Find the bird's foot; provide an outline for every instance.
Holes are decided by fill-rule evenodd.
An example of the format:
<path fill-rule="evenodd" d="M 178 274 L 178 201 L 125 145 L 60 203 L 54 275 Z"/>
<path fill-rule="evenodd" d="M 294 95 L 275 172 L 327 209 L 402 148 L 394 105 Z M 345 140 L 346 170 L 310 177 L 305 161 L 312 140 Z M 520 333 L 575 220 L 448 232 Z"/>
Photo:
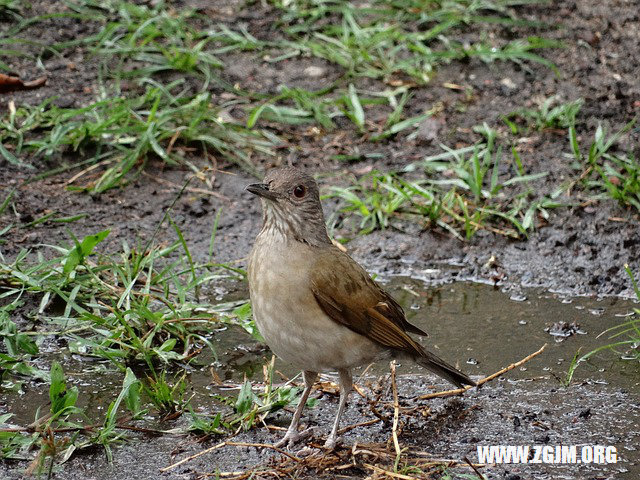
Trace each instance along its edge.
<path fill-rule="evenodd" d="M 280 448 L 286 446 L 289 448 L 293 447 L 296 444 L 314 435 L 316 430 L 315 428 L 311 427 L 300 432 L 293 430 L 288 430 L 284 437 L 276 443 L 275 442 L 274 446 Z"/>
<path fill-rule="evenodd" d="M 326 441 L 324 445 L 324 448 L 330 450 L 334 450 L 337 445 L 339 439 L 336 435 L 330 434 Z"/>
<path fill-rule="evenodd" d="M 295 451 L 296 456 L 301 458 L 322 455 L 323 453 L 321 449 L 313 447 L 305 446 L 296 452 Z"/>

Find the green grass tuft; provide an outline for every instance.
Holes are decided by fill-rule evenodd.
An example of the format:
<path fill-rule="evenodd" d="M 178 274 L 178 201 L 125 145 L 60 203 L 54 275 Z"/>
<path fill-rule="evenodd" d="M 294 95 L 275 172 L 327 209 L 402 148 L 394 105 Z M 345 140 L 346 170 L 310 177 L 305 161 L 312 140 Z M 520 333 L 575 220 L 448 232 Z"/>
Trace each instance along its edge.
<path fill-rule="evenodd" d="M 571 125 L 569 129 L 569 139 L 576 167 L 582 172 L 578 178 L 587 191 L 592 194 L 595 199 L 611 198 L 617 201 L 622 206 L 640 212 L 640 162 L 631 151 L 625 153 L 615 152 L 616 145 L 622 136 L 629 132 L 636 123 L 635 118 L 613 134 L 609 134 L 606 128 L 601 125 L 597 128 L 592 142 L 586 154 L 584 154 L 579 144 L 575 124 Z"/>
<path fill-rule="evenodd" d="M 520 120 L 525 123 L 525 128 L 538 130 L 553 129 L 566 129 L 575 124 L 577 116 L 584 102 L 580 99 L 564 103 L 558 103 L 557 97 L 551 97 L 546 99 L 536 108 L 521 108 L 502 117 L 503 121 L 508 125 L 514 135 L 519 133 L 521 128 L 518 124 Z"/>
<path fill-rule="evenodd" d="M 577 368 L 591 357 L 603 351 L 610 351 L 614 353 L 622 360 L 640 362 L 640 309 L 635 308 L 633 316 L 628 320 L 614 327 L 607 329 L 598 336 L 609 335 L 609 339 L 614 341 L 603 345 L 579 357 L 580 351 L 576 352 L 566 376 L 562 383 L 566 386 L 569 385 Z M 625 263 L 624 268 L 628 275 L 637 300 L 640 301 L 640 290 L 637 279 L 629 266 Z"/>
<path fill-rule="evenodd" d="M 504 60 L 520 63 L 527 61 L 540 63 L 554 69 L 553 63 L 533 52 L 539 49 L 561 46 L 556 42 L 534 37 L 505 42 L 499 44 L 480 41 L 466 45 L 454 39 L 461 29 L 471 26 L 495 23 L 511 26 L 528 24 L 517 19 L 510 8 L 523 2 L 480 2 L 460 0 L 453 2 L 377 1 L 366 7 L 358 7 L 345 0 L 298 1 L 274 2 L 282 11 L 281 25 L 288 38 L 301 52 L 325 59 L 343 67 L 348 77 L 363 76 L 374 78 L 387 78 L 400 74 L 407 75 L 420 84 L 429 83 L 436 66 L 455 60 L 478 58 L 485 62 Z"/>
<path fill-rule="evenodd" d="M 166 86 L 146 85 L 141 97 L 106 99 L 78 109 L 55 107 L 49 100 L 36 107 L 22 107 L 0 120 L 0 143 L 14 145 L 13 152 L 0 149 L 0 155 L 12 163 L 21 157 L 50 158 L 68 152 L 80 152 L 92 162 L 104 166 L 99 177 L 84 184 L 83 189 L 94 192 L 100 192 L 121 185 L 132 177 L 128 174 L 141 171 L 150 157 L 157 158 L 169 164 L 184 163 L 184 147 L 194 147 L 202 152 L 211 151 L 253 173 L 256 169 L 250 159 L 255 151 L 270 155 L 275 144 L 273 137 L 262 135 L 260 131 L 250 130 L 240 125 L 225 122 L 219 117 L 224 105 L 215 108 L 211 103 L 211 96 L 206 92 L 191 97 L 179 91 L 182 81 L 178 81 Z"/>
<path fill-rule="evenodd" d="M 560 190 L 546 195 L 536 191 L 533 187 L 534 182 L 546 176 L 546 172 L 523 174 L 521 161 L 515 152 L 509 169 L 505 173 L 505 160 L 501 146 L 496 144 L 497 132 L 485 125 L 476 129 L 485 136 L 485 140 L 473 146 L 453 150 L 445 148 L 443 153 L 427 157 L 420 162 L 408 165 L 403 172 L 387 173 L 374 172 L 348 187 L 334 187 L 327 196 L 341 199 L 341 212 L 362 217 L 358 229 L 361 234 L 390 227 L 403 228 L 402 223 L 408 221 L 417 222 L 425 228 L 441 227 L 459 238 L 470 239 L 479 229 L 486 229 L 498 234 L 519 238 L 526 235 L 536 227 L 537 217 L 548 218 L 549 210 L 563 205 L 557 200 Z M 339 224 L 335 216 L 331 221 L 333 229 Z"/>

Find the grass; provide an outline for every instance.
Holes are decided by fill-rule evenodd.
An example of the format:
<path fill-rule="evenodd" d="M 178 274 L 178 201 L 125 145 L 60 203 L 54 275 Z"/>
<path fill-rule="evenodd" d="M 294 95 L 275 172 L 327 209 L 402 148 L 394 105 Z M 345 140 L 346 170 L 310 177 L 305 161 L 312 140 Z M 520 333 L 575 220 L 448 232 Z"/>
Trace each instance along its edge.
<path fill-rule="evenodd" d="M 83 108 L 57 108 L 48 100 L 38 106 L 18 108 L 0 121 L 0 140 L 5 146 L 0 152 L 8 162 L 19 165 L 25 163 L 20 157 L 51 158 L 65 152 L 80 152 L 83 159 L 75 165 L 100 164 L 103 168 L 99 175 L 80 187 L 84 190 L 99 193 L 119 185 L 131 178 L 131 171 L 140 172 L 150 157 L 158 158 L 171 165 L 189 163 L 189 158 L 184 153 L 194 147 L 199 151 L 237 162 L 247 170 L 254 171 L 255 167 L 250 160 L 255 151 L 271 154 L 275 144 L 273 138 L 243 127 L 223 122 L 218 115 L 223 107 L 211 108 L 211 95 L 204 93 L 191 97 L 181 92 L 183 81 L 179 80 L 168 85 L 146 84 L 144 94 L 135 98 L 104 99 Z M 32 132 L 41 132 L 40 136 L 33 137 Z M 12 145 L 12 152 L 5 145 Z"/>
<path fill-rule="evenodd" d="M 316 92 L 309 91 L 299 88 L 281 87 L 281 94 L 268 100 L 249 111 L 247 122 L 247 128 L 253 128 L 260 120 L 298 125 L 315 123 L 328 132 L 337 129 L 336 118 L 347 118 L 360 134 L 364 134 L 373 129 L 382 130 L 369 136 L 370 142 L 379 142 L 406 130 L 411 130 L 437 110 L 437 106 L 422 114 L 405 118 L 404 109 L 410 95 L 408 87 L 402 87 L 380 92 L 360 91 L 351 84 L 345 89 L 337 89 L 332 86 Z M 365 108 L 372 105 L 384 106 L 389 110 L 386 121 L 379 127 L 368 120 Z"/>
<path fill-rule="evenodd" d="M 218 37 L 205 29 L 197 29 L 188 22 L 196 17 L 192 10 L 177 14 L 161 2 L 151 8 L 123 1 L 114 1 L 107 4 L 86 0 L 69 3 L 70 12 L 62 13 L 63 17 L 90 19 L 103 25 L 98 34 L 50 46 L 54 52 L 76 47 L 82 48 L 101 64 L 102 80 L 97 100 L 82 108 L 57 108 L 52 97 L 36 107 L 11 107 L 7 115 L 0 120 L 0 155 L 15 165 L 30 165 L 41 159 L 57 158 L 71 152 L 80 152 L 82 160 L 75 166 L 91 164 L 100 166 L 99 177 L 83 185 L 82 189 L 97 193 L 121 185 L 133 177 L 129 173 L 142 170 L 151 156 L 171 165 L 190 161 L 184 154 L 194 149 L 206 158 L 208 154 L 236 163 L 249 172 L 256 173 L 251 157 L 256 154 L 273 155 L 273 147 L 279 142 L 275 135 L 252 130 L 222 119 L 221 112 L 235 102 L 214 102 L 208 88 L 211 81 L 221 81 L 217 71 L 223 64 L 206 47 Z M 18 33 L 29 26 L 47 20 L 50 16 L 29 18 L 15 26 L 13 32 Z M 184 76 L 201 79 L 203 83 L 194 92 Z M 160 75 L 170 72 L 182 74 L 178 80 L 169 81 Z M 124 80 L 135 83 L 125 95 L 120 87 Z"/>
<path fill-rule="evenodd" d="M 605 349 L 611 350 L 618 354 L 623 360 L 640 361 L 640 352 L 637 347 L 640 343 L 640 309 L 634 309 L 635 315 L 629 320 L 617 326 L 605 331 L 600 335 L 610 334 L 610 339 L 615 339 L 615 342 L 609 343 L 582 356 L 579 361 L 584 361 L 594 354 Z M 624 267 L 629 277 L 637 300 L 640 301 L 640 290 L 636 277 L 626 263 Z M 624 347 L 624 351 L 619 349 Z"/>
<path fill-rule="evenodd" d="M 161 416 L 189 411 L 190 421 L 186 428 L 171 429 L 172 434 L 181 434 L 195 433 L 209 435 L 222 435 L 253 428 L 258 425 L 262 425 L 267 415 L 284 407 L 292 405 L 297 397 L 298 389 L 287 384 L 277 387 L 273 385 L 273 359 L 264 367 L 265 381 L 263 392 L 255 394 L 249 381 L 243 382 L 237 397 L 217 397 L 221 402 L 233 406 L 233 410 L 223 416 L 219 411 L 213 417 L 196 414 L 190 404 L 190 399 L 184 399 L 183 394 L 186 388 L 185 375 L 172 385 L 166 381 L 164 371 L 157 381 L 148 378 L 140 380 L 129 367 L 125 372 L 121 390 L 107 408 L 103 418 L 97 422 L 87 415 L 86 409 L 77 405 L 81 393 L 77 387 L 68 387 L 61 365 L 53 361 L 49 377 L 49 396 L 51 405 L 48 412 L 42 416 L 38 408 L 35 420 L 26 427 L 15 426 L 9 422 L 13 414 L 0 415 L 0 425 L 7 425 L 0 429 L 0 459 L 23 460 L 30 462 L 25 472 L 40 474 L 47 472 L 49 479 L 58 460 L 65 461 L 74 453 L 96 446 L 102 446 L 110 463 L 113 459 L 112 446 L 127 440 L 127 431 L 138 429 L 159 434 L 167 432 L 136 427 L 130 422 L 149 415 L 149 409 L 145 408 L 146 401 L 154 406 Z M 309 400 L 309 406 L 313 406 L 315 400 Z M 31 450 L 37 450 L 36 455 L 31 454 Z M 121 415 L 126 408 L 127 414 Z"/>
<path fill-rule="evenodd" d="M 640 362 L 640 352 L 639 348 L 640 342 L 640 309 L 635 308 L 634 313 L 628 320 L 616 326 L 610 328 L 601 333 L 599 336 L 608 335 L 611 341 L 580 356 L 580 351 L 576 352 L 565 378 L 562 383 L 566 386 L 570 384 L 577 368 L 591 357 L 603 351 L 611 351 L 622 360 Z M 640 302 L 640 288 L 636 277 L 629 266 L 625 263 L 624 267 L 626 272 L 629 277 L 636 299 Z"/>
<path fill-rule="evenodd" d="M 550 97 L 542 101 L 538 108 L 521 108 L 502 117 L 503 122 L 510 128 L 512 134 L 516 135 L 521 131 L 555 129 L 567 129 L 575 125 L 577 116 L 584 102 L 580 99 L 563 103 L 559 103 L 557 97 Z M 524 122 L 524 126 L 520 125 Z"/>
<path fill-rule="evenodd" d="M 536 228 L 537 217 L 548 218 L 548 210 L 563 205 L 557 198 L 559 191 L 542 194 L 535 188 L 535 182 L 546 176 L 546 172 L 525 174 L 518 154 L 514 149 L 508 170 L 501 146 L 496 144 L 497 132 L 485 125 L 477 129 L 486 139 L 476 145 L 453 150 L 443 147 L 444 153 L 427 157 L 420 162 L 408 165 L 403 172 L 389 173 L 374 172 L 348 187 L 333 187 L 326 197 L 337 197 L 341 202 L 341 213 L 358 215 L 361 219 L 357 228 L 361 234 L 394 226 L 402 229 L 402 223 L 408 221 L 417 222 L 425 228 L 436 226 L 446 230 L 460 239 L 470 239 L 479 229 L 487 229 L 496 233 L 516 238 L 523 237 Z M 339 219 L 333 218 L 332 227 L 340 226 Z"/>
<path fill-rule="evenodd" d="M 245 380 L 241 387 L 237 398 L 228 398 L 218 397 L 223 401 L 232 404 L 234 408 L 234 413 L 226 422 L 227 427 L 234 430 L 241 429 L 245 431 L 259 425 L 263 425 L 267 416 L 271 413 L 294 404 L 299 394 L 299 389 L 288 382 L 276 388 L 273 383 L 274 367 L 275 356 L 263 367 L 264 383 L 262 392 L 255 394 L 251 381 Z M 310 399 L 307 404 L 312 407 L 317 401 Z"/>
<path fill-rule="evenodd" d="M 104 422 L 100 425 L 91 425 L 86 416 L 83 408 L 77 406 L 80 393 L 78 387 L 68 387 L 62 367 L 59 363 L 53 361 L 49 375 L 49 393 L 50 407 L 44 415 L 38 410 L 34 422 L 26 428 L 17 427 L 3 428 L 0 432 L 1 455 L 3 459 L 22 460 L 31 461 L 24 474 L 41 474 L 47 471 L 47 478 L 51 478 L 56 460 L 61 459 L 65 460 L 76 451 L 97 444 L 103 446 L 111 462 L 112 456 L 111 445 L 123 439 L 123 431 L 117 431 L 118 424 L 116 416 L 123 404 L 135 419 L 145 412 L 141 409 L 140 396 L 140 383 L 131 370 L 127 369 L 121 390 L 115 400 L 111 402 L 105 415 Z M 0 424 L 7 424 L 13 415 L 11 413 L 0 416 Z M 31 453 L 32 449 L 38 449 L 34 457 Z"/>
<path fill-rule="evenodd" d="M 106 18 L 110 20 L 95 45 L 91 45 L 91 51 L 101 58 L 112 59 L 108 62 L 117 62 L 114 75 L 117 79 L 128 78 L 150 77 L 162 72 L 173 71 L 202 78 L 204 82 L 200 88 L 201 91 L 206 90 L 215 75 L 215 71 L 223 66 L 222 62 L 216 58 L 214 54 L 205 50 L 211 39 L 206 30 L 199 30 L 192 27 L 188 21 L 194 16 L 194 11 L 186 10 L 180 12 L 170 11 L 162 1 L 154 6 L 137 5 L 127 2 L 119 2 Z M 92 12 L 101 9 L 94 6 L 88 10 Z"/>
<path fill-rule="evenodd" d="M 474 145 L 453 149 L 441 144 L 442 152 L 407 165 L 401 170 L 393 172 L 375 171 L 351 181 L 350 185 L 331 188 L 324 198 L 338 198 L 339 212 L 330 219 L 330 230 L 346 227 L 347 231 L 365 234 L 377 229 L 395 228 L 406 229 L 409 223 L 416 223 L 423 228 L 441 228 L 460 239 L 470 239 L 481 229 L 514 238 L 524 238 L 549 219 L 550 211 L 556 208 L 613 199 L 630 212 L 640 213 L 640 164 L 632 151 L 620 152 L 617 147 L 619 140 L 633 128 L 637 121 L 633 120 L 611 135 L 604 126 L 599 125 L 587 150 L 578 143 L 577 117 L 583 104 L 582 99 L 561 103 L 553 97 L 543 101 L 537 109 L 523 108 L 501 117 L 509 131 L 502 133 L 486 124 L 472 128 L 483 139 Z M 549 173 L 527 169 L 518 149 L 520 136 L 533 131 L 550 134 L 567 132 L 572 153 L 568 157 L 576 174 L 570 180 L 549 185 L 543 191 L 535 184 Z M 387 131 L 411 128 L 428 114 L 398 122 Z M 401 112 L 405 95 L 398 101 L 392 96 L 397 106 L 396 112 Z M 577 185 L 583 187 L 571 196 L 571 190 Z M 360 217 L 358 222 L 344 217 Z M 407 140 L 415 134 L 409 132 Z"/>
<path fill-rule="evenodd" d="M 503 41 L 462 43 L 454 38 L 465 28 L 498 23 L 507 28 L 533 24 L 517 18 L 514 11 L 523 1 L 477 2 L 433 2 L 427 5 L 410 1 L 376 2 L 366 9 L 356 8 L 349 2 L 340 0 L 273 2 L 273 14 L 280 18 L 281 35 L 267 40 L 259 39 L 245 28 L 213 23 L 194 9 L 175 10 L 164 1 L 145 6 L 126 1 L 72 0 L 62 11 L 32 16 L 28 6 L 17 7 L 15 2 L 6 1 L 3 9 L 18 18 L 9 32 L 13 39 L 5 52 L 8 56 L 27 56 L 38 62 L 50 55 L 61 56 L 72 49 L 81 49 L 89 61 L 99 64 L 100 82 L 95 100 L 82 108 L 58 108 L 51 97 L 38 106 L 12 106 L 0 122 L 0 157 L 18 166 L 32 166 L 50 158 L 59 161 L 79 152 L 81 160 L 65 166 L 89 168 L 90 178 L 77 188 L 96 193 L 124 184 L 144 168 L 152 156 L 168 164 L 187 163 L 194 150 L 206 158 L 207 152 L 235 163 L 255 175 L 254 155 L 271 156 L 281 140 L 271 131 L 255 129 L 258 120 L 295 124 L 313 122 L 327 130 L 336 128 L 335 117 L 346 117 L 362 135 L 373 130 L 372 141 L 381 141 L 414 127 L 431 112 L 406 117 L 403 112 L 411 87 L 428 81 L 436 65 L 472 57 L 488 62 L 499 60 L 528 61 L 554 66 L 533 51 L 556 45 L 538 38 Z M 311 91 L 283 86 L 279 95 L 242 91 L 224 79 L 224 56 L 235 51 L 248 51 L 270 62 L 279 62 L 293 56 L 310 55 L 327 60 L 345 69 L 341 77 L 322 91 Z M 23 39 L 24 34 L 44 23 L 61 19 L 88 23 L 87 35 L 53 44 Z M 358 88 L 354 80 L 361 76 L 390 79 L 399 75 L 410 77 L 410 81 L 399 80 L 402 90 L 367 92 Z M 391 110 L 381 130 L 367 119 L 366 105 L 388 103 Z M 235 123 L 222 113 L 236 104 L 247 111 L 246 122 Z M 234 98 L 225 102 L 210 93 L 212 88 L 229 92 Z"/>
<path fill-rule="evenodd" d="M 348 77 L 392 78 L 401 74 L 420 84 L 428 83 L 438 65 L 452 61 L 475 57 L 487 62 L 507 60 L 519 63 L 526 61 L 538 62 L 554 68 L 552 63 L 535 53 L 537 49 L 558 46 L 556 43 L 533 37 L 524 40 L 506 41 L 501 44 L 478 41 L 468 45 L 455 39 L 463 28 L 491 23 L 499 23 L 506 26 L 514 26 L 530 24 L 515 17 L 509 8 L 524 3 L 517 1 L 485 2 L 466 1 L 421 3 L 409 0 L 387 2 L 377 1 L 363 8 L 346 1 L 336 0 L 300 1 L 278 1 L 274 4 L 282 10 L 281 28 L 301 52 L 325 59 L 342 67 Z"/>
<path fill-rule="evenodd" d="M 31 378 L 41 380 L 48 380 L 48 374 L 31 363 L 31 359 L 36 357 L 39 352 L 39 347 L 32 337 L 24 332 L 19 330 L 15 322 L 11 320 L 10 316 L 13 311 L 21 307 L 22 305 L 19 299 L 6 304 L 0 308 L 0 335 L 2 335 L 4 346 L 6 353 L 0 353 L 0 365 L 2 373 L 0 374 L 1 388 L 6 391 L 11 391 L 17 393 L 22 390 L 23 383 L 20 378 Z"/>
<path fill-rule="evenodd" d="M 216 351 L 211 338 L 215 325 L 236 324 L 258 336 L 246 303 L 212 305 L 197 302 L 197 288 L 206 283 L 238 275 L 235 270 L 222 265 L 193 263 L 185 243 L 180 240 L 163 247 L 150 244 L 130 249 L 125 243 L 119 253 L 107 254 L 99 251 L 109 232 L 104 231 L 75 240 L 71 246 L 47 246 L 54 254 L 21 252 L 13 262 L 0 262 L 0 293 L 5 303 L 0 310 L 0 324 L 7 353 L 0 354 L 3 390 L 19 392 L 25 382 L 42 381 L 49 383 L 52 403 L 50 415 L 37 418 L 32 426 L 0 429 L 1 458 L 30 460 L 33 471 L 51 471 L 55 462 L 91 445 L 103 445 L 110 461 L 112 445 L 125 439 L 128 423 L 152 408 L 161 418 L 191 412 L 192 421 L 187 430 L 219 434 L 243 426 L 246 430 L 269 413 L 292 403 L 298 390 L 290 386 L 275 387 L 271 384 L 274 364 L 270 363 L 264 394 L 252 395 L 250 382 L 245 383 L 238 398 L 226 402 L 235 405 L 235 411 L 209 421 L 194 414 L 190 404 L 186 364 L 197 369 L 202 363 L 200 353 L 207 348 L 215 359 Z M 51 355 L 42 353 L 38 346 L 47 338 L 65 340 L 69 353 L 83 358 L 94 357 L 113 366 L 124 377 L 122 389 L 99 421 L 88 417 L 85 409 L 77 407 L 78 399 L 83 393 L 76 387 L 67 388 L 60 364 L 53 360 L 50 372 L 41 370 L 42 363 L 51 361 Z M 11 312 L 18 308 L 37 319 L 38 328 L 32 330 L 27 324 L 17 324 L 10 319 Z M 119 413 L 126 405 L 130 418 L 123 418 Z M 0 418 L 1 423 L 9 425 L 9 414 Z M 40 452 L 34 456 L 29 452 L 34 448 Z"/>
<path fill-rule="evenodd" d="M 178 242 L 164 248 L 130 249 L 125 243 L 117 256 L 98 254 L 96 259 L 90 258 L 98 244 L 105 239 L 109 232 L 105 231 L 86 237 L 72 246 L 48 246 L 58 255 L 47 261 L 41 253 L 34 258 L 24 249 L 12 263 L 0 262 L 0 281 L 5 299 L 11 299 L 9 305 L 17 306 L 24 295 L 40 298 L 37 312 L 60 336 L 69 337 L 72 352 L 107 358 L 124 371 L 126 365 L 139 360 L 151 368 L 158 362 L 167 362 L 187 359 L 198 341 L 208 343 L 203 335 L 210 327 L 211 315 L 204 313 L 194 314 L 195 305 L 187 297 L 196 287 L 220 276 L 219 272 L 201 274 L 193 278 L 186 256 L 159 266 L 182 245 Z M 55 307 L 56 303 L 65 305 L 60 313 Z M 22 350 L 34 350 L 28 345 L 23 345 Z M 17 336 L 16 347 L 21 345 Z"/>
<path fill-rule="evenodd" d="M 614 150 L 621 137 L 632 129 L 636 122 L 635 118 L 613 134 L 609 134 L 604 126 L 599 125 L 586 154 L 580 148 L 574 123 L 569 130 L 569 137 L 573 155 L 577 166 L 582 172 L 579 178 L 587 191 L 594 193 L 595 199 L 611 198 L 617 201 L 622 206 L 640 212 L 640 161 L 636 158 L 632 151 L 620 153 Z"/>
<path fill-rule="evenodd" d="M 526 3 L 541 3 L 516 1 L 486 2 L 414 2 L 410 1 L 376 2 L 364 8 L 354 6 L 351 2 L 338 0 L 274 2 L 282 11 L 280 23 L 286 39 L 265 46 L 292 51 L 275 55 L 275 61 L 301 54 L 320 58 L 343 68 L 342 77 L 317 92 L 283 86 L 279 95 L 273 96 L 250 110 L 247 125 L 251 128 L 260 119 L 291 124 L 314 123 L 325 130 L 336 129 L 335 117 L 346 117 L 361 134 L 371 133 L 370 140 L 374 142 L 384 140 L 418 124 L 434 112 L 428 111 L 416 116 L 404 117 L 403 112 L 411 88 L 428 83 L 439 65 L 475 57 L 487 63 L 503 60 L 519 63 L 526 61 L 537 62 L 555 70 L 553 63 L 532 52 L 539 49 L 558 47 L 557 43 L 535 37 L 504 42 L 501 46 L 484 42 L 465 44 L 454 39 L 465 28 L 498 23 L 508 27 L 533 24 L 517 19 L 511 8 Z M 367 105 L 384 104 L 386 99 L 392 109 L 382 127 L 367 121 L 366 109 Z M 359 77 L 382 79 L 397 89 L 372 92 L 360 91 L 354 84 Z"/>

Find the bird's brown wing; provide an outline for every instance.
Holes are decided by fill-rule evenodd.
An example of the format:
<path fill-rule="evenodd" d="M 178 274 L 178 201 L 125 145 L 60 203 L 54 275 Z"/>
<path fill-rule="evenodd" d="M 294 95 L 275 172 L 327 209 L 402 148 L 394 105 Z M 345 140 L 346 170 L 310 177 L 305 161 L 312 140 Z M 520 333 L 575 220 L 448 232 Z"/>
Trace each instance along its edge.
<path fill-rule="evenodd" d="M 411 333 L 423 336 L 428 336 L 428 334 L 419 328 L 407 321 L 402 307 L 387 293 L 381 289 L 375 282 L 371 281 L 384 298 L 384 301 L 378 303 L 375 308 L 380 313 L 391 319 L 395 322 L 399 322 L 398 324 L 402 329 Z"/>
<path fill-rule="evenodd" d="M 330 247 L 319 253 L 311 274 L 311 288 L 318 304 L 327 315 L 335 321 L 385 347 L 402 351 L 415 355 L 422 355 L 424 351 L 406 332 L 406 330 L 423 335 L 427 334 L 408 322 L 400 305 L 381 289 L 355 261 L 336 248 Z"/>
<path fill-rule="evenodd" d="M 348 256 L 333 246 L 320 251 L 311 274 L 311 288 L 317 302 L 323 311 L 335 321 L 387 348 L 407 354 L 422 366 L 431 370 L 459 387 L 476 384 L 469 377 L 434 354 L 424 349 L 407 334 L 406 329 L 416 333 L 425 334 L 420 329 L 408 323 L 400 306 L 374 282 L 360 266 Z"/>

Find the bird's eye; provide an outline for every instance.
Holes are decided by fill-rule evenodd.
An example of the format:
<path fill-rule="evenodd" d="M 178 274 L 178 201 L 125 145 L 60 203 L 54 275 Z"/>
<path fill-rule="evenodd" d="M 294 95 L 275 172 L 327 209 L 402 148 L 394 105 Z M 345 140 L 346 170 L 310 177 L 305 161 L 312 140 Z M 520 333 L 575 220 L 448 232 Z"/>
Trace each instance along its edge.
<path fill-rule="evenodd" d="M 302 198 L 304 197 L 306 193 L 306 187 L 305 189 L 304 185 L 297 185 L 293 190 L 293 195 L 297 198 Z"/>

